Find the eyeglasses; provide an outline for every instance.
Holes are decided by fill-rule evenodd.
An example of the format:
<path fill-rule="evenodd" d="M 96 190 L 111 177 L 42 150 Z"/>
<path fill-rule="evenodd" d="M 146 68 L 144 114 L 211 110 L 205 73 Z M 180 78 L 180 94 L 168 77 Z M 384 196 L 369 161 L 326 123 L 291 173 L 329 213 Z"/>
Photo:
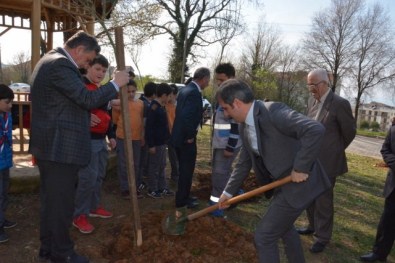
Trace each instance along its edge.
<path fill-rule="evenodd" d="M 307 86 L 309 89 L 313 89 L 317 87 L 319 85 L 325 81 L 321 81 L 317 83 L 307 84 Z"/>

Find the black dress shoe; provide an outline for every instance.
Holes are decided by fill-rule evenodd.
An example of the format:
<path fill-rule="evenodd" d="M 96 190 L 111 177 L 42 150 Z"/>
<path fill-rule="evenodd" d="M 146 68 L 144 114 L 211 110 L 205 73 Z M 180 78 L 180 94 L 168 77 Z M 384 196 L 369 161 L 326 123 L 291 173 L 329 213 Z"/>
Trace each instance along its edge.
<path fill-rule="evenodd" d="M 372 262 L 379 261 L 384 262 L 387 260 L 382 258 L 381 258 L 376 254 L 372 252 L 372 253 L 367 254 L 360 257 L 360 260 L 364 262 Z"/>
<path fill-rule="evenodd" d="M 191 202 L 198 201 L 198 198 L 195 196 L 189 196 L 188 198 L 188 202 Z"/>
<path fill-rule="evenodd" d="M 327 244 L 324 244 L 318 241 L 317 241 L 311 246 L 310 251 L 313 253 L 319 253 L 323 251 L 325 249 L 326 245 Z"/>
<path fill-rule="evenodd" d="M 40 262 L 48 262 L 50 259 L 50 252 L 42 249 L 40 249 L 39 252 L 39 257 L 38 255 L 39 261 Z"/>
<path fill-rule="evenodd" d="M 296 230 L 299 234 L 304 235 L 310 235 L 314 233 L 315 231 L 311 229 L 307 228 L 297 228 Z"/>

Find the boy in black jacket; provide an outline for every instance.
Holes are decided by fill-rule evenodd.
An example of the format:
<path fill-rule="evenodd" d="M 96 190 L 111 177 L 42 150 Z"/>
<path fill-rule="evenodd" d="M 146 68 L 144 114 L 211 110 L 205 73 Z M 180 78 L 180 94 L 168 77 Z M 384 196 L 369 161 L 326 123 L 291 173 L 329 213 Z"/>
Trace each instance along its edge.
<path fill-rule="evenodd" d="M 156 93 L 156 98 L 151 102 L 147 116 L 146 122 L 145 137 L 150 156 L 149 155 L 148 176 L 148 191 L 147 195 L 153 198 L 160 198 L 163 196 L 171 196 L 175 194 L 168 189 L 165 176 L 166 156 L 166 145 L 170 135 L 169 131 L 167 114 L 164 106 L 168 100 L 168 96 L 172 91 L 171 87 L 166 83 L 162 83 L 158 85 Z"/>

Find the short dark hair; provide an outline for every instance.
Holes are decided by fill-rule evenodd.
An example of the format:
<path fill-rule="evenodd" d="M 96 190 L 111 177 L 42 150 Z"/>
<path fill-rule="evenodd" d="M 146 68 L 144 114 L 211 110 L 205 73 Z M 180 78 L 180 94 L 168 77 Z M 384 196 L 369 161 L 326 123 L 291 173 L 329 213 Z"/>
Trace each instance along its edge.
<path fill-rule="evenodd" d="M 198 68 L 194 73 L 193 78 L 194 80 L 198 79 L 202 79 L 206 77 L 210 77 L 210 70 L 208 68 L 202 67 L 200 68 Z"/>
<path fill-rule="evenodd" d="M 89 65 L 92 66 L 96 64 L 98 64 L 104 67 L 104 68 L 108 68 L 109 66 L 109 60 L 108 62 L 107 58 L 100 54 L 99 54 L 91 61 L 90 61 Z"/>
<path fill-rule="evenodd" d="M 220 98 L 223 102 L 227 104 L 232 105 L 234 101 L 236 98 L 245 103 L 249 103 L 254 101 L 254 97 L 252 89 L 248 86 L 248 84 L 243 81 L 235 79 L 231 79 L 224 81 L 219 88 L 216 94 L 216 98 Z"/>
<path fill-rule="evenodd" d="M 170 95 L 168 94 L 172 93 L 172 89 L 169 84 L 165 83 L 159 83 L 161 84 L 157 85 L 156 94 L 157 97 L 159 97 L 163 95 L 163 94 Z"/>
<path fill-rule="evenodd" d="M 14 98 L 14 93 L 12 89 L 6 85 L 4 84 L 0 84 L 0 99 L 8 99 L 13 100 Z"/>
<path fill-rule="evenodd" d="M 144 87 L 144 96 L 147 97 L 151 97 L 155 95 L 156 94 L 157 84 L 156 84 L 153 82 L 147 82 Z"/>
<path fill-rule="evenodd" d="M 127 86 L 133 86 L 137 88 L 137 84 L 136 83 L 133 79 L 129 79 L 128 84 L 127 82 Z"/>
<path fill-rule="evenodd" d="M 65 45 L 69 48 L 75 48 L 82 45 L 85 49 L 87 51 L 95 51 L 97 55 L 98 54 L 99 54 L 101 49 L 95 37 L 81 30 L 80 30 L 69 38 L 65 43 Z"/>
<path fill-rule="evenodd" d="M 235 76 L 235 70 L 234 66 L 230 63 L 220 63 L 215 69 L 215 73 L 220 74 L 224 74 L 229 78 L 234 78 Z"/>
<path fill-rule="evenodd" d="M 179 88 L 178 87 L 176 84 L 170 84 L 170 86 L 172 89 L 172 93 L 175 95 L 179 94 L 178 93 Z"/>

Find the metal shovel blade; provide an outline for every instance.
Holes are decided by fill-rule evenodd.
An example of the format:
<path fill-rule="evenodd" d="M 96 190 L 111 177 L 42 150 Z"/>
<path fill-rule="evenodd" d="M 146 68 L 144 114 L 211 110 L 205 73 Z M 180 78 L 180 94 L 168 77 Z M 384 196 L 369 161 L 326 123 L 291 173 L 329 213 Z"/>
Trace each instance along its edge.
<path fill-rule="evenodd" d="M 187 218 L 186 213 L 187 215 L 186 207 L 182 207 L 184 208 L 179 208 L 174 212 L 169 213 L 162 221 L 162 229 L 165 234 L 170 235 L 181 235 L 185 233 L 186 224 Z"/>

